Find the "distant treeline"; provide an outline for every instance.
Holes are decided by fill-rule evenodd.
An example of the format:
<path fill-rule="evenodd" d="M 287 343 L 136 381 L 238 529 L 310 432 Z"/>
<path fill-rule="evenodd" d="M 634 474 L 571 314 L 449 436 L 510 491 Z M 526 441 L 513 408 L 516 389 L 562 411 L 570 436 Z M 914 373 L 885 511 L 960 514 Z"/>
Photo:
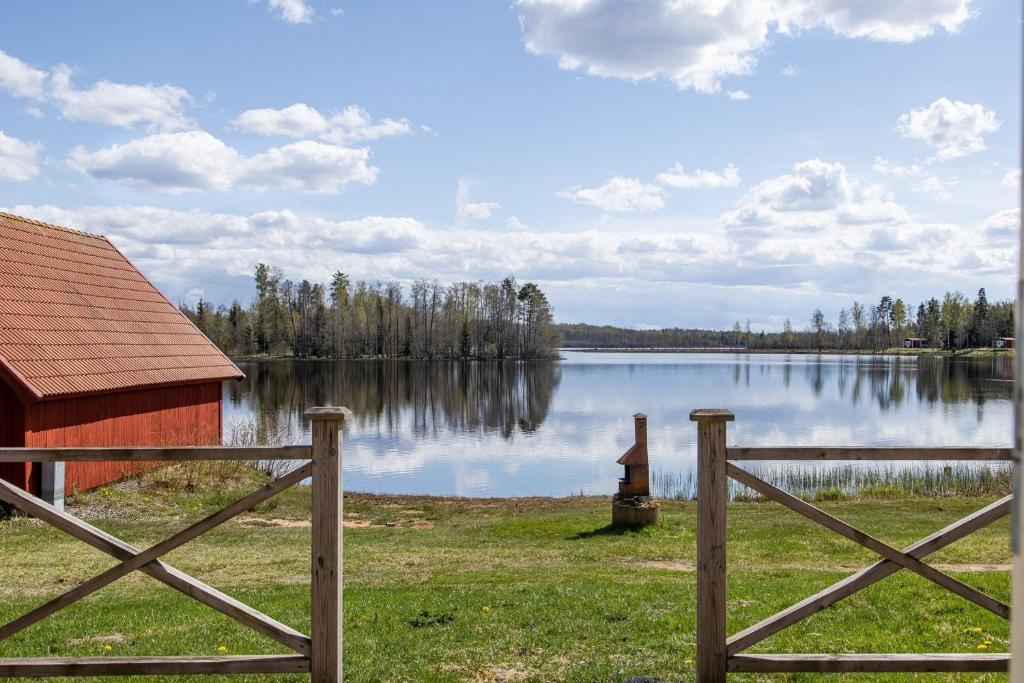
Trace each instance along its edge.
<path fill-rule="evenodd" d="M 749 319 L 744 326 L 738 321 L 730 331 L 676 328 L 644 330 L 582 324 L 562 324 L 557 326 L 565 347 L 617 348 L 652 348 L 744 347 L 754 349 L 877 350 L 900 346 L 907 337 L 923 338 L 927 347 L 954 349 L 991 346 L 993 339 L 1003 336 L 1014 336 L 1014 303 L 1010 301 L 990 303 L 983 287 L 973 302 L 959 292 L 947 292 L 942 299 L 932 298 L 914 307 L 897 298 L 883 296 L 877 305 L 867 305 L 857 302 L 841 310 L 833 322 L 819 310 L 812 312 L 807 327 L 797 330 L 788 318 L 780 332 L 752 331 Z"/>
<path fill-rule="evenodd" d="M 255 299 L 248 305 L 213 306 L 201 298 L 195 305 L 181 304 L 180 309 L 229 356 L 260 355 L 331 358 L 376 357 L 435 359 L 547 358 L 556 355 L 559 341 L 548 299 L 535 283 L 518 284 L 512 276 L 497 283 L 461 282 L 445 286 L 433 280 L 416 280 L 408 293 L 399 282 L 354 282 L 339 270 L 326 285 L 303 280 L 297 283 L 285 278 L 279 268 L 260 263 L 255 270 Z"/>

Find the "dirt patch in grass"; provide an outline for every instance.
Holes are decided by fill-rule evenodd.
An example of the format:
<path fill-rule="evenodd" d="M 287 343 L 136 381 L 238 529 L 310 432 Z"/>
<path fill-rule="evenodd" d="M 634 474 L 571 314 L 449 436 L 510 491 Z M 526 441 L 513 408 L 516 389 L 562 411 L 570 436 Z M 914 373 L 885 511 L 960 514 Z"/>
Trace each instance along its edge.
<path fill-rule="evenodd" d="M 407 528 L 421 530 L 431 529 L 435 526 L 432 521 L 424 519 L 407 519 L 392 521 L 388 521 L 383 524 L 377 524 L 373 523 L 368 519 L 346 519 L 342 521 L 344 528 L 364 529 L 369 528 Z"/>
<path fill-rule="evenodd" d="M 498 666 L 486 667 L 476 676 L 472 680 L 481 683 L 512 683 L 527 680 L 534 676 L 535 672 L 528 670 L 524 670 L 509 668 Z"/>
<path fill-rule="evenodd" d="M 120 633 L 112 633 L 112 634 L 75 638 L 68 641 L 70 645 L 79 645 L 89 643 L 112 644 L 126 644 L 132 642 L 132 639 Z"/>
<path fill-rule="evenodd" d="M 276 518 L 269 519 L 254 517 L 239 517 L 237 521 L 242 526 L 268 527 L 285 528 L 311 528 L 311 520 L 282 519 Z"/>
<path fill-rule="evenodd" d="M 640 563 L 643 567 L 683 572 L 694 572 L 696 568 L 695 564 L 683 561 L 644 561 Z"/>
<path fill-rule="evenodd" d="M 983 564 L 977 563 L 959 564 L 940 563 L 931 565 L 937 570 L 949 572 L 986 572 L 993 571 L 1008 572 L 1012 570 L 1012 565 L 1008 563 Z"/>

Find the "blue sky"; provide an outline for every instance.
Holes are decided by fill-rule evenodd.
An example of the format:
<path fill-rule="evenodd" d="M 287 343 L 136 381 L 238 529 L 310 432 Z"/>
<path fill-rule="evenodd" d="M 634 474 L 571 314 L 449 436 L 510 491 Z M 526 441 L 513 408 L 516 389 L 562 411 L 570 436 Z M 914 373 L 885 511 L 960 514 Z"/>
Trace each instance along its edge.
<path fill-rule="evenodd" d="M 547 290 L 559 320 L 642 326 L 725 326 L 751 318 L 754 328 L 778 329 L 786 317 L 803 327 L 816 306 L 834 319 L 841 307 L 891 294 L 914 303 L 952 288 L 1009 298 L 1015 276 L 1020 104 L 1020 12 L 1015 2 L 988 0 L 909 0 L 869 3 L 850 0 L 540 0 L 434 3 L 297 0 L 223 0 L 209 2 L 143 3 L 11 2 L 0 25 L 0 207 L 15 213 L 108 235 L 173 299 L 249 300 L 253 265 L 262 259 L 282 266 L 289 277 L 325 280 L 339 268 L 358 279 L 497 279 L 510 272 Z"/>

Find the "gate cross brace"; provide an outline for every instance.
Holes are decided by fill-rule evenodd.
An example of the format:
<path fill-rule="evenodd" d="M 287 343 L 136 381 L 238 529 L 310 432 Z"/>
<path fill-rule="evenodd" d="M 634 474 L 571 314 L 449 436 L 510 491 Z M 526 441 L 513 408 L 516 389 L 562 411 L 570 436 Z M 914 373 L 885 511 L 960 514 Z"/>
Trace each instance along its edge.
<path fill-rule="evenodd" d="M 918 557 L 963 537 L 966 533 L 958 534 L 963 528 L 970 526 L 968 533 L 1008 513 L 1010 496 L 952 525 L 902 552 L 815 507 L 793 496 L 728 462 L 727 467 L 728 476 L 809 519 L 879 554 L 884 560 L 838 583 L 816 595 L 730 638 L 727 644 L 727 655 L 731 656 L 831 604 L 903 568 L 908 569 L 1004 618 L 1009 618 L 1009 606 L 920 561 Z M 918 552 L 927 546 L 927 552 Z M 983 518 L 984 524 L 976 525 Z"/>
<path fill-rule="evenodd" d="M 122 561 L 113 567 L 25 614 L 0 627 L 0 641 L 77 601 L 135 570 L 139 570 L 187 595 L 307 656 L 310 652 L 310 639 L 299 632 L 210 587 L 185 573 L 161 562 L 159 558 L 310 476 L 314 468 L 310 461 L 283 477 L 255 491 L 146 550 L 142 551 L 54 507 L 0 479 L 0 500 L 36 516 L 57 528 Z"/>

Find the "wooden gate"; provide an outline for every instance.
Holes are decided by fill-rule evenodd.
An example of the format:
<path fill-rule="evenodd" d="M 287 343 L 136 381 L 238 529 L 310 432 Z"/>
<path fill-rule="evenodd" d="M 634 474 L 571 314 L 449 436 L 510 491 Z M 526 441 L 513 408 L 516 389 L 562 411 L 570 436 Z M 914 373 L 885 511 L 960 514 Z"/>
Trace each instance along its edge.
<path fill-rule="evenodd" d="M 725 424 L 735 418 L 728 409 L 702 409 L 691 412 L 690 419 L 698 423 L 697 608 L 697 670 L 700 683 L 723 683 L 729 672 L 1007 672 L 1009 654 L 740 654 L 747 648 L 904 568 L 913 572 L 1008 620 L 1009 608 L 1005 604 L 924 563 L 922 559 L 1009 514 L 1012 496 L 1006 497 L 901 550 L 887 544 L 736 466 L 731 460 L 748 461 L 785 460 L 821 461 L 856 460 L 1011 461 L 1012 448 L 727 448 Z M 730 637 L 726 633 L 726 513 L 728 477 L 880 555 L 880 561 Z"/>
<path fill-rule="evenodd" d="M 0 462 L 179 462 L 217 460 L 241 460 L 256 461 L 291 460 L 304 461 L 282 477 L 143 551 L 74 517 L 0 479 L 0 500 L 53 526 L 118 560 L 119 564 L 0 627 L 0 642 L 137 569 L 144 573 L 293 650 L 292 655 L 42 658 L 0 658 L 0 677 L 99 676 L 271 673 L 310 672 L 314 683 L 336 683 L 342 679 L 341 648 L 342 539 L 341 522 L 342 473 L 340 432 L 349 410 L 342 408 L 312 408 L 305 413 L 312 422 L 312 446 L 246 447 L 0 449 Z M 312 478 L 311 636 L 305 635 L 159 560 L 166 554 L 307 478 Z"/>

